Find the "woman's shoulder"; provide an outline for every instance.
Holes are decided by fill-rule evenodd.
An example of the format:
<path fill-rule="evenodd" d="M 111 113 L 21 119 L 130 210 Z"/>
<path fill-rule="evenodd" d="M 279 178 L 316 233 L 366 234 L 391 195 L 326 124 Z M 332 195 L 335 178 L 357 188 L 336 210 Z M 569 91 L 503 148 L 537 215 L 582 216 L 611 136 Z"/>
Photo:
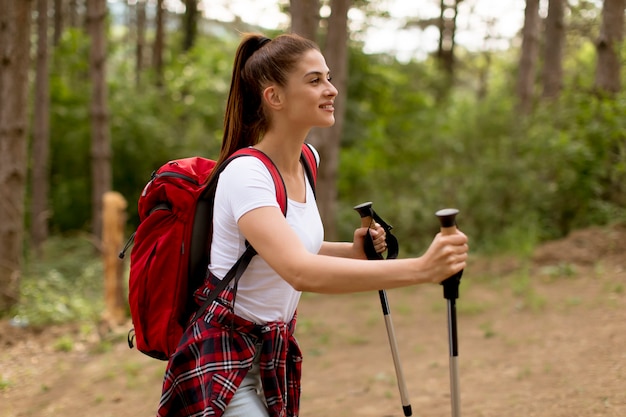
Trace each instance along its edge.
<path fill-rule="evenodd" d="M 219 194 L 235 196 L 239 199 L 253 198 L 258 195 L 267 193 L 274 194 L 274 180 L 269 170 L 261 160 L 253 156 L 243 156 L 232 159 L 219 175 L 217 187 Z"/>
<path fill-rule="evenodd" d="M 225 177 L 247 178 L 254 177 L 267 178 L 271 180 L 271 175 L 268 169 L 260 159 L 252 155 L 243 155 L 230 160 L 221 175 Z"/>

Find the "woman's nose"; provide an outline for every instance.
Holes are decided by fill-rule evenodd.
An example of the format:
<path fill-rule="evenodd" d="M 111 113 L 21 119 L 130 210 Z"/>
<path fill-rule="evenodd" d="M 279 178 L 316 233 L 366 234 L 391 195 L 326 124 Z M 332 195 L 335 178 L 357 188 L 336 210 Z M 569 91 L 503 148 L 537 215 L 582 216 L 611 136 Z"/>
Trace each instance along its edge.
<path fill-rule="evenodd" d="M 330 81 L 328 82 L 329 86 L 327 90 L 327 95 L 333 97 L 338 95 L 338 91 L 336 87 Z"/>

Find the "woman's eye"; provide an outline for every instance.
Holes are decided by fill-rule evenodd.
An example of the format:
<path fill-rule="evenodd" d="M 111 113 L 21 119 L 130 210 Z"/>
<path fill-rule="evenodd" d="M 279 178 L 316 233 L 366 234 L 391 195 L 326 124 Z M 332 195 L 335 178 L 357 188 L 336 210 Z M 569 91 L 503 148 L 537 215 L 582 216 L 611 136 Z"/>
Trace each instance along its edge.
<path fill-rule="evenodd" d="M 330 82 L 332 82 L 332 78 L 333 79 L 330 75 L 328 78 L 327 76 L 327 81 Z"/>

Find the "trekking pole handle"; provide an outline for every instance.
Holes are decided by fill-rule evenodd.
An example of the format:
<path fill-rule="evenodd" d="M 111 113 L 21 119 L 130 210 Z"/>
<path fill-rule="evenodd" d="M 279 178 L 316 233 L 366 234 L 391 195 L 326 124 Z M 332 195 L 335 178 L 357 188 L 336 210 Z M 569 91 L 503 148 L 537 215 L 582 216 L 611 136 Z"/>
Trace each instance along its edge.
<path fill-rule="evenodd" d="M 446 208 L 438 211 L 434 214 L 439 218 L 440 224 L 440 230 L 443 235 L 450 235 L 455 233 L 457 229 L 456 217 L 460 210 L 453 208 Z M 458 289 L 463 271 L 463 269 L 441 283 L 444 287 L 444 298 L 449 299 L 447 300 L 457 299 L 459 295 Z"/>
<path fill-rule="evenodd" d="M 445 208 L 447 209 L 442 209 L 436 212 L 435 214 L 439 219 L 441 227 L 441 233 L 447 235 L 452 234 L 457 230 L 456 221 L 456 216 L 459 212 L 459 209 L 449 208 Z"/>
<path fill-rule="evenodd" d="M 361 218 L 361 227 L 372 228 L 374 224 L 373 214 L 372 207 L 372 202 L 366 202 L 353 207 L 359 214 Z"/>

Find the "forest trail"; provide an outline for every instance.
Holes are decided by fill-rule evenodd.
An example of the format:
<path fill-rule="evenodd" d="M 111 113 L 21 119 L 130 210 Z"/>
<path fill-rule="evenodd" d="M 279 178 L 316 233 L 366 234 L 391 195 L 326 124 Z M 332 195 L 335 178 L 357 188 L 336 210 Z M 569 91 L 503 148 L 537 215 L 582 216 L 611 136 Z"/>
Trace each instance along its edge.
<path fill-rule="evenodd" d="M 626 247 L 626 226 L 580 230 L 564 239 L 542 245 L 528 263 L 511 258 L 473 260 L 465 272 L 457 305 L 458 317 L 461 408 L 463 417 L 594 417 L 598 416 L 621 417 L 626 415 Z M 0 417 L 92 416 L 97 417 L 146 417 L 155 415 L 164 364 L 127 348 L 125 326 L 105 340 L 77 325 L 57 326 L 39 330 L 15 328 L 6 321 L 0 322 Z M 305 356 L 301 417 L 380 417 L 403 416 L 378 293 L 364 293 L 340 296 L 304 295 L 300 305 L 297 335 Z M 439 285 L 387 291 L 414 417 L 449 417 L 450 409 L 446 303 Z"/>

